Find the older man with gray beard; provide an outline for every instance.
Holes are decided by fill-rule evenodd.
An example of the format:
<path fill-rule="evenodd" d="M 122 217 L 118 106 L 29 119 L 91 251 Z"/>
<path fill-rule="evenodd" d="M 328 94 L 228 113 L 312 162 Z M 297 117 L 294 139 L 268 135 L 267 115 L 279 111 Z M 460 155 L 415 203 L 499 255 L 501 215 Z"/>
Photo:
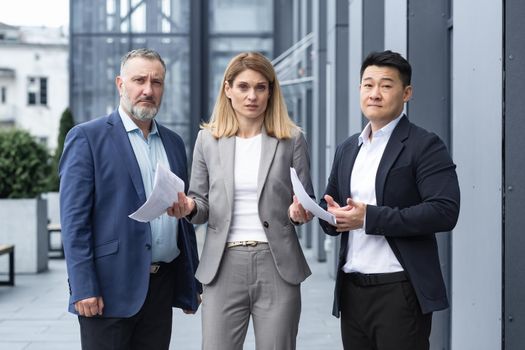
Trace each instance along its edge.
<path fill-rule="evenodd" d="M 186 313 L 194 313 L 200 302 L 201 285 L 193 278 L 198 262 L 194 228 L 185 220 L 179 220 L 164 214 L 148 223 L 132 221 L 128 216 L 144 203 L 152 191 L 157 163 L 163 164 L 187 183 L 187 164 L 184 144 L 180 137 L 154 120 L 162 101 L 166 68 L 161 56 L 153 50 L 139 49 L 128 53 L 122 58 L 120 74 L 115 80 L 120 96 L 119 109 L 109 115 L 76 126 L 68 133 L 60 166 L 61 185 L 60 189 L 62 232 L 70 289 L 69 311 L 79 316 L 82 349 L 169 349 L 172 325 L 172 307 L 182 308 Z"/>

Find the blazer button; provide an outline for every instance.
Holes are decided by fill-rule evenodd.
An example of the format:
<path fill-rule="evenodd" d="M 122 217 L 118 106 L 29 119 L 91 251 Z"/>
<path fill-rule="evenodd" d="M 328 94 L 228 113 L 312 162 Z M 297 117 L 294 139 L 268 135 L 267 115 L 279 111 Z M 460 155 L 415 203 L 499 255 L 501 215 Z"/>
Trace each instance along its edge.
<path fill-rule="evenodd" d="M 151 244 L 146 244 L 147 251 L 148 250 L 152 249 L 151 248 Z"/>
<path fill-rule="evenodd" d="M 263 224 L 264 227 L 267 228 L 269 227 L 269 223 L 266 221 L 264 221 Z"/>

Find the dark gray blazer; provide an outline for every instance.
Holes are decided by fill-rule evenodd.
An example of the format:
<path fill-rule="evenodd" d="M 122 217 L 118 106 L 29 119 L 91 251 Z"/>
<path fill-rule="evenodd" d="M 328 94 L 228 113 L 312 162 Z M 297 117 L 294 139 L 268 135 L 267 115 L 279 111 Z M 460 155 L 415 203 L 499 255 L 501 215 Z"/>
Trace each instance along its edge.
<path fill-rule="evenodd" d="M 453 230 L 458 218 L 460 203 L 460 192 L 454 164 L 443 142 L 435 135 L 413 124 L 404 116 L 393 131 L 381 159 L 376 176 L 376 195 L 377 205 L 368 205 L 366 212 L 366 234 L 384 236 L 407 274 L 414 288 L 423 313 L 444 309 L 449 306 L 441 271 L 435 233 Z M 352 169 L 359 150 L 358 133 L 346 140 L 337 148 L 333 165 L 325 193 L 331 195 L 340 205 L 344 206 L 351 192 L 350 186 Z M 333 314 L 339 316 L 340 285 L 342 274 L 341 267 L 346 263 L 348 232 L 342 232 Z M 320 219 L 321 226 L 328 235 L 338 235 L 333 226 Z M 321 205 L 326 208 L 326 203 L 322 198 Z"/>
<path fill-rule="evenodd" d="M 277 270 L 282 278 L 289 283 L 298 284 L 307 278 L 311 273 L 301 248 L 295 229 L 288 216 L 288 209 L 293 200 L 293 193 L 290 175 L 290 167 L 294 167 L 306 191 L 313 197 L 313 189 L 309 173 L 309 158 L 306 141 L 300 132 L 295 132 L 292 138 L 283 141 L 268 135 L 263 127 L 261 157 L 258 176 L 258 207 L 260 220 L 264 228 Z M 191 223 L 198 224 L 208 222 L 208 226 L 200 263 L 196 273 L 197 279 L 205 284 L 211 283 L 217 274 L 225 247 L 230 226 L 232 221 L 234 186 L 234 171 L 235 137 L 214 138 L 209 130 L 201 130 L 197 137 L 194 152 L 190 185 L 188 196 L 195 200 L 197 211 L 191 218 Z"/>

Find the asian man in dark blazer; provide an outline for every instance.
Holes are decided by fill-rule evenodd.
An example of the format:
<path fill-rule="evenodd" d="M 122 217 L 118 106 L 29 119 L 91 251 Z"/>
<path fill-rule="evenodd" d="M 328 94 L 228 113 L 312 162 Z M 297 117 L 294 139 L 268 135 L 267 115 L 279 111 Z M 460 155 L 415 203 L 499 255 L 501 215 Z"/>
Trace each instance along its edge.
<path fill-rule="evenodd" d="M 341 245 L 336 283 L 333 314 L 341 319 L 341 328 L 344 348 L 355 350 L 418 350 L 429 349 L 429 338 L 433 312 L 449 307 L 439 260 L 435 232 L 453 230 L 459 216 L 460 195 L 455 166 L 444 144 L 439 137 L 411 123 L 403 112 L 404 104 L 412 95 L 410 64 L 398 53 L 385 51 L 372 53 L 364 60 L 361 69 L 360 102 L 362 112 L 369 122 L 360 134 L 353 135 L 338 146 L 324 196 L 320 204 L 336 216 L 337 225 L 333 226 L 324 221 L 320 221 L 323 230 L 330 235 L 341 235 Z"/>

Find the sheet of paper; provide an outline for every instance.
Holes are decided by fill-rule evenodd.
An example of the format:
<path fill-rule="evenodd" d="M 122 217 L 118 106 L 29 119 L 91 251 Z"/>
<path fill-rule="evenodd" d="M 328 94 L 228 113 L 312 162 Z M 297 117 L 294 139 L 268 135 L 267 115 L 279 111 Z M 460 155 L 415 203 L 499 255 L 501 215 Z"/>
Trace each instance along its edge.
<path fill-rule="evenodd" d="M 333 225 L 336 225 L 336 221 L 335 216 L 322 208 L 309 196 L 300 181 L 294 168 L 290 168 L 290 174 L 294 193 L 297 197 L 299 202 L 303 207 L 314 215 L 324 220 Z"/>
<path fill-rule="evenodd" d="M 158 217 L 166 212 L 167 208 L 171 206 L 174 202 L 178 202 L 178 192 L 184 192 L 184 181 L 177 176 L 164 166 L 159 163 L 157 165 L 153 190 L 146 202 L 136 211 L 129 215 L 130 218 L 141 222 L 148 222 Z"/>

